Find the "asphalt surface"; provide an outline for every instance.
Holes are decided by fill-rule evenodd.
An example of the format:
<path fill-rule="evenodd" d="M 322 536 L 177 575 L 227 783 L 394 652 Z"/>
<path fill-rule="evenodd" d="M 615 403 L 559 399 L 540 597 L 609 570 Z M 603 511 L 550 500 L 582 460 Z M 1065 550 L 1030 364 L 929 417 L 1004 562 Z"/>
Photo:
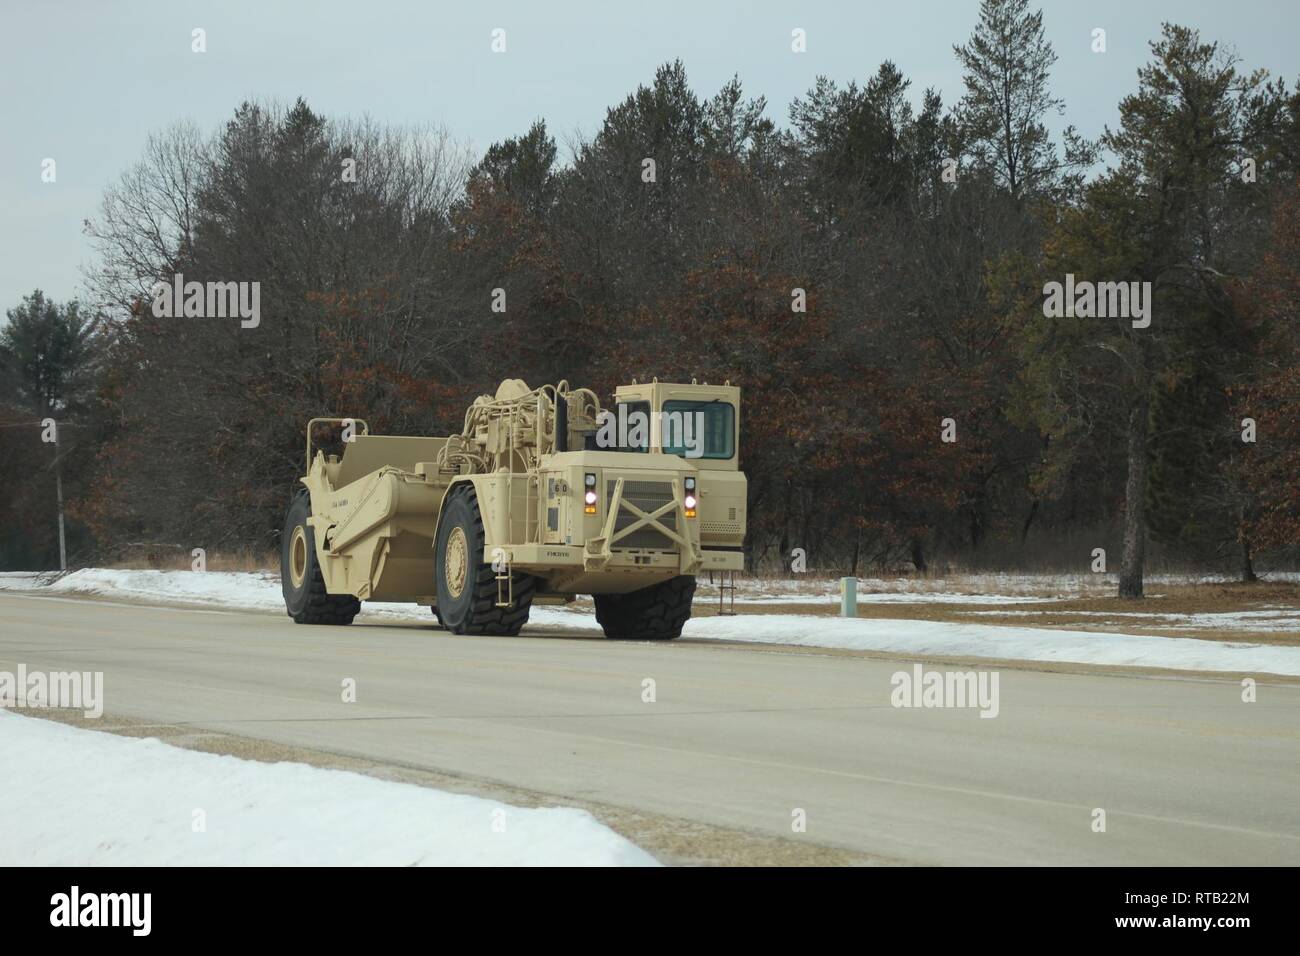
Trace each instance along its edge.
<path fill-rule="evenodd" d="M 156 721 L 502 783 L 545 793 L 861 853 L 885 862 L 961 864 L 1299 864 L 1300 856 L 1300 685 L 1260 683 L 1256 702 L 1245 703 L 1238 681 L 998 670 L 998 715 L 982 719 L 979 709 L 893 708 L 891 677 L 911 663 L 793 649 L 713 643 L 616 643 L 588 635 L 526 630 L 519 638 L 457 637 L 430 626 L 366 622 L 364 612 L 352 627 L 305 627 L 271 614 L 204 611 L 0 594 L 0 669 L 103 671 L 107 714 Z M 342 687 L 355 680 L 356 702 L 344 703 Z M 1096 832 L 1097 810 L 1105 810 L 1105 832 Z"/>

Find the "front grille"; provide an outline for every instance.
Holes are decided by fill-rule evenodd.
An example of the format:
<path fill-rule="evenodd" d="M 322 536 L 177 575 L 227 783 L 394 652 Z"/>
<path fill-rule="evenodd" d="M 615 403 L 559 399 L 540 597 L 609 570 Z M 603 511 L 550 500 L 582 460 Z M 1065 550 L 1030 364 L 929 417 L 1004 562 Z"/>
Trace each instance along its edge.
<path fill-rule="evenodd" d="M 643 512 L 651 513 L 673 501 L 672 486 L 670 482 L 654 481 L 624 481 L 623 498 Z M 614 549 L 639 548 L 674 550 L 677 545 L 652 525 L 644 525 L 629 535 L 614 541 Z M 621 508 L 615 518 L 615 534 L 640 519 Z M 655 520 L 676 533 L 677 529 L 676 511 L 672 511 Z M 607 480 L 607 500 L 612 503 L 616 482 Z"/>

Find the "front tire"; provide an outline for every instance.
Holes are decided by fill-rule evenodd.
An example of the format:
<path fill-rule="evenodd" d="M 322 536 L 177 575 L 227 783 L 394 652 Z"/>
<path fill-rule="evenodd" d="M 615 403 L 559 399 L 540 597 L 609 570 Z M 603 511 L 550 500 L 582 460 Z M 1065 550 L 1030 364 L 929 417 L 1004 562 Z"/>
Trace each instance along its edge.
<path fill-rule="evenodd" d="M 678 638 L 691 615 L 693 597 L 696 589 L 695 576 L 683 575 L 664 581 L 656 585 L 626 594 L 594 595 L 596 616 L 607 638 L 629 640 L 672 640 Z"/>
<path fill-rule="evenodd" d="M 282 538 L 281 563 L 282 590 L 288 615 L 298 624 L 346 625 L 351 623 L 360 609 L 361 602 L 353 595 L 334 595 L 327 592 L 322 572 L 317 561 L 313 528 L 306 522 L 311 513 L 310 496 L 304 488 L 294 499 L 288 511 Z"/>
<path fill-rule="evenodd" d="M 497 607 L 496 573 L 491 564 L 479 560 L 483 554 L 485 538 L 482 519 L 473 485 L 463 484 L 452 491 L 440 517 L 435 544 L 435 567 L 437 602 L 435 613 L 443 627 L 455 634 L 516 636 L 528 619 L 538 579 L 530 575 L 515 572 L 512 583 L 514 603 L 512 607 Z"/>

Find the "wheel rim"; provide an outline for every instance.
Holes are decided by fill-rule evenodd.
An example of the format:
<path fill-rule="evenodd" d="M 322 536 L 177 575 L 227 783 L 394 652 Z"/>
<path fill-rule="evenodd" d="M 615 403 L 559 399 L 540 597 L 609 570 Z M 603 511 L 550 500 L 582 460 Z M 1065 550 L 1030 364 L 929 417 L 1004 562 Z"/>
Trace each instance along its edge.
<path fill-rule="evenodd" d="M 296 588 L 300 588 L 304 581 L 306 573 L 307 557 L 307 545 L 304 527 L 300 525 L 294 529 L 290 545 L 290 575 L 292 584 Z"/>
<path fill-rule="evenodd" d="M 458 598 L 464 590 L 469 560 L 469 548 L 464 530 L 456 526 L 449 536 L 445 549 L 444 572 L 445 581 L 451 597 Z"/>

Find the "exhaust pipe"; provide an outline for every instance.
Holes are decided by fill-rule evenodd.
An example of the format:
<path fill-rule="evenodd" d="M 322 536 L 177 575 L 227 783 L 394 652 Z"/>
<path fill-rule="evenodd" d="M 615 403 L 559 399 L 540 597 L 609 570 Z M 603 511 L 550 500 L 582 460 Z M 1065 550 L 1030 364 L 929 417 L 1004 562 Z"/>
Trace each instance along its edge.
<path fill-rule="evenodd" d="M 568 451 L 568 424 L 569 412 L 567 396 L 557 393 L 555 411 L 555 449 L 556 453 Z"/>

